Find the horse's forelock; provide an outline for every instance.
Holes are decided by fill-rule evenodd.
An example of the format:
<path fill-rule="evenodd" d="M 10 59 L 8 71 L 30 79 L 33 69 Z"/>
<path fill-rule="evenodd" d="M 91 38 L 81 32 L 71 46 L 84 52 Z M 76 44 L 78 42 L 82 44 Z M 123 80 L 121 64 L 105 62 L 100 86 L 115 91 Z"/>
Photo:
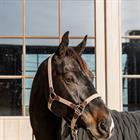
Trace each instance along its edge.
<path fill-rule="evenodd" d="M 88 76 L 89 72 L 88 66 L 87 65 L 80 55 L 75 52 L 74 49 L 70 48 L 67 50 L 67 55 L 73 57 L 78 63 L 82 69 L 84 73 Z"/>

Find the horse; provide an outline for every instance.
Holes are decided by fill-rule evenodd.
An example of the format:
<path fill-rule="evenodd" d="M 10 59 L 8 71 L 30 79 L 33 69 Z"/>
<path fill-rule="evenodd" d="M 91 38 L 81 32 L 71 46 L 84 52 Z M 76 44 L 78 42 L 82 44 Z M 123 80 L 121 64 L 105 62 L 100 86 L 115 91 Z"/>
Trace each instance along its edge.
<path fill-rule="evenodd" d="M 83 129 L 86 133 L 88 138 L 92 140 L 101 140 L 106 139 L 111 137 L 114 126 L 114 123 L 111 115 L 103 100 L 97 92 L 93 84 L 93 80 L 94 76 L 86 64 L 82 57 L 82 54 L 86 46 L 87 38 L 87 34 L 84 38 L 76 47 L 68 47 L 69 41 L 69 30 L 63 36 L 61 41 L 55 53 L 41 63 L 38 69 L 34 78 L 31 90 L 29 109 L 30 121 L 36 140 L 63 140 L 68 137 L 72 140 L 78 140 L 78 136 L 80 132 L 78 130 Z M 65 125 L 62 125 L 63 120 L 65 120 Z M 68 128 L 69 131 L 65 131 L 65 128 Z M 64 130 L 64 133 L 61 131 Z"/>

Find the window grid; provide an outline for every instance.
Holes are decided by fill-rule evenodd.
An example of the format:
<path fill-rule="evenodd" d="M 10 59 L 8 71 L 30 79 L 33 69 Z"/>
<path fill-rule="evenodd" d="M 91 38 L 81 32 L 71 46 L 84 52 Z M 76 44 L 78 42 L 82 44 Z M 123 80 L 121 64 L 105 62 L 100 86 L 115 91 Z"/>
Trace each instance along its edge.
<path fill-rule="evenodd" d="M 129 74 L 125 73 L 127 74 L 122 74 L 122 81 L 127 81 L 127 85 L 125 85 L 126 83 L 124 82 L 122 86 L 122 88 L 124 92 L 124 93 L 123 93 L 125 97 L 127 93 L 128 98 L 127 96 L 127 104 L 125 100 L 123 103 L 124 111 L 125 109 L 125 108 L 129 110 L 130 108 L 130 110 L 133 109 L 131 110 L 135 109 L 133 110 L 140 108 L 140 105 L 136 98 L 138 98 L 139 100 L 137 89 L 138 91 L 138 86 L 136 81 L 140 79 L 140 74 L 136 74 L 132 72 L 132 75 L 131 73 Z M 123 34 L 121 36 L 122 41 L 123 39 L 126 40 L 124 39 L 129 40 L 140 40 L 140 35 L 134 35 L 136 34 L 132 35 L 134 34 L 130 35 L 131 34 L 127 35 Z M 131 92 L 134 91 L 134 96 L 135 96 L 133 99 L 131 93 L 129 92 Z M 133 81 L 129 83 L 128 81 L 131 80 Z M 126 93 L 125 92 L 125 90 L 127 90 Z M 124 15 L 126 16 L 125 13 Z M 134 30 L 136 29 L 131 29 Z M 123 40 L 122 43 L 123 45 Z M 133 86 L 133 88 L 131 87 Z M 132 97 L 132 101 L 131 99 Z M 123 19 L 123 16 L 122 17 Z M 132 83 L 132 86 L 131 85 Z"/>
<path fill-rule="evenodd" d="M 122 36 L 122 39 L 140 39 L 140 35 L 129 35 L 127 36 Z"/>
<path fill-rule="evenodd" d="M 26 35 L 26 1 L 28 0 L 22 0 L 22 24 L 21 22 L 22 26 L 22 34 L 21 36 L 17 35 L 18 36 L 14 35 L 11 36 L 9 35 L 4 36 L 0 35 L 0 39 L 22 39 L 22 75 L 18 76 L 19 75 L 0 75 L 0 79 L 22 79 L 22 116 L 26 116 L 26 105 L 25 101 L 26 97 L 26 79 L 33 79 L 33 76 L 26 76 L 26 39 L 59 39 L 59 43 L 61 41 L 62 35 L 62 15 L 61 17 L 62 13 L 62 0 L 58 0 L 58 30 L 59 36 L 30 36 Z M 73 39 L 83 39 L 83 36 L 71 36 L 68 38 Z M 88 39 L 96 39 L 96 37 L 94 36 L 88 36 Z M 97 1 L 94 1 L 94 11 L 95 9 L 95 2 Z"/>
<path fill-rule="evenodd" d="M 138 39 L 139 40 L 140 39 L 140 35 L 129 35 L 123 36 L 122 34 L 121 38 L 124 39 Z M 133 79 L 134 78 L 139 79 L 140 77 L 140 75 L 136 74 L 138 75 L 134 74 L 131 75 L 130 73 L 129 75 L 125 74 L 121 76 L 123 77 L 121 78 L 126 78 L 130 79 L 128 78 Z"/>
<path fill-rule="evenodd" d="M 61 34 L 60 36 L 28 36 L 24 35 L 26 36 L 0 36 L 0 38 L 5 39 L 21 39 L 25 38 L 26 39 L 61 39 L 62 38 Z M 69 36 L 70 39 L 83 39 L 83 37 L 81 36 Z M 95 36 L 88 36 L 88 39 L 95 39 Z"/>
<path fill-rule="evenodd" d="M 140 75 L 122 75 L 123 78 L 132 78 L 130 79 L 135 78 L 135 79 L 138 78 L 139 80 L 140 76 Z"/>

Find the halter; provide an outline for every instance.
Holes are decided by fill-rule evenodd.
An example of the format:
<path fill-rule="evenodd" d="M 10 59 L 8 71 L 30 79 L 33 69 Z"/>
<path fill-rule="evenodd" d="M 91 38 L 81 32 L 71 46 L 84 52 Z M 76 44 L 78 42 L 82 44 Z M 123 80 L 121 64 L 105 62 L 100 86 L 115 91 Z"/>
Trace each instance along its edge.
<path fill-rule="evenodd" d="M 77 134 L 78 130 L 76 126 L 76 123 L 78 119 L 82 114 L 84 111 L 86 106 L 93 100 L 99 97 L 100 97 L 100 95 L 96 93 L 92 95 L 83 101 L 82 103 L 78 104 L 78 105 L 61 97 L 55 93 L 53 86 L 52 75 L 52 62 L 51 62 L 53 55 L 51 55 L 48 60 L 48 76 L 49 90 L 50 96 L 49 94 L 48 108 L 52 113 L 51 106 L 52 108 L 52 103 L 55 101 L 57 101 L 64 104 L 65 105 L 66 105 L 74 110 L 74 114 L 72 119 L 71 122 L 70 126 L 72 134 L 73 140 L 78 140 Z"/>

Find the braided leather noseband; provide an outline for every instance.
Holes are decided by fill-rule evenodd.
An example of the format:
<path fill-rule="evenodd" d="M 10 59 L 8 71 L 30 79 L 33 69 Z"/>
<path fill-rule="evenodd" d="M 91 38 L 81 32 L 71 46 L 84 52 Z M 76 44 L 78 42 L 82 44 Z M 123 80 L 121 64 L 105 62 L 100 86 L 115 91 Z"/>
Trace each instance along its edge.
<path fill-rule="evenodd" d="M 100 95 L 96 93 L 92 95 L 86 99 L 81 103 L 77 105 L 78 104 L 72 103 L 72 102 L 65 99 L 56 94 L 53 87 L 52 74 L 52 64 L 51 62 L 53 55 L 51 55 L 48 60 L 48 76 L 49 90 L 50 96 L 49 94 L 48 108 L 51 112 L 52 111 L 51 108 L 53 101 L 57 101 L 64 104 L 65 105 L 66 105 L 74 110 L 74 114 L 72 119 L 71 122 L 70 126 L 72 133 L 73 140 L 78 140 L 77 132 L 78 130 L 76 127 L 76 123 L 78 119 L 82 114 L 83 113 L 86 106 L 93 100 L 99 97 L 100 97 Z"/>

